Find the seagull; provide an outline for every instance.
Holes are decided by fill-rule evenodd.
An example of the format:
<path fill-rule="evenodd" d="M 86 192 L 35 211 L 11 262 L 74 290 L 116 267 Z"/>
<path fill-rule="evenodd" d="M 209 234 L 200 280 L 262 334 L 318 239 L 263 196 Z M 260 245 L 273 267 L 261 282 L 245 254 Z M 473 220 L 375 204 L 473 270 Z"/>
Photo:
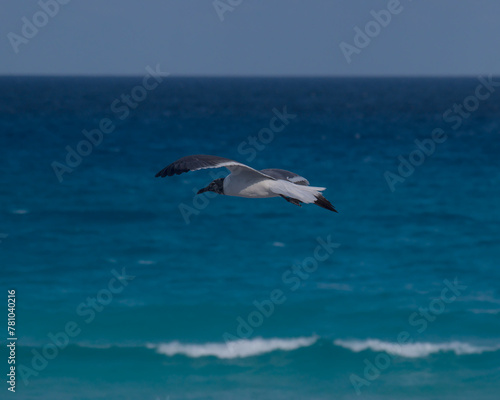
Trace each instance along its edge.
<path fill-rule="evenodd" d="M 333 206 L 320 192 L 327 188 L 309 186 L 309 181 L 305 178 L 292 172 L 281 169 L 264 169 L 259 171 L 239 162 L 218 156 L 206 155 L 190 155 L 179 159 L 167 166 L 157 173 L 156 177 L 162 177 L 177 175 L 187 172 L 215 168 L 227 168 L 231 173 L 225 177 L 213 180 L 209 185 L 197 192 L 200 194 L 209 191 L 224 195 L 251 198 L 264 198 L 281 197 L 293 204 L 299 206 L 303 203 L 312 203 L 331 211 L 338 212 Z"/>

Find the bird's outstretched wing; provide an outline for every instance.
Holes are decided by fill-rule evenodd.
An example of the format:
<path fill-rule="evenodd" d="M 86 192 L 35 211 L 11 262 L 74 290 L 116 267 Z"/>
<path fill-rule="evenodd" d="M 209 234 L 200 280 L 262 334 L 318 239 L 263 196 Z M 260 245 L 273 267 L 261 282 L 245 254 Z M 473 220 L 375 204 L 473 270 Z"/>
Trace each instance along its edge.
<path fill-rule="evenodd" d="M 259 172 L 261 172 L 272 177 L 276 179 L 286 180 L 290 182 L 294 183 L 298 185 L 305 185 L 305 186 L 309 185 L 309 181 L 305 178 L 299 175 L 289 171 L 281 169 L 264 169 Z"/>
<path fill-rule="evenodd" d="M 221 157 L 209 155 L 191 155 L 179 159 L 164 168 L 155 175 L 157 177 L 162 177 L 171 176 L 180 174 L 191 171 L 195 171 L 205 169 L 226 167 L 230 171 L 235 174 L 242 172 L 250 173 L 249 172 L 257 174 L 264 178 L 275 180 L 275 178 L 260 171 L 258 171 L 246 165 L 233 160 Z"/>

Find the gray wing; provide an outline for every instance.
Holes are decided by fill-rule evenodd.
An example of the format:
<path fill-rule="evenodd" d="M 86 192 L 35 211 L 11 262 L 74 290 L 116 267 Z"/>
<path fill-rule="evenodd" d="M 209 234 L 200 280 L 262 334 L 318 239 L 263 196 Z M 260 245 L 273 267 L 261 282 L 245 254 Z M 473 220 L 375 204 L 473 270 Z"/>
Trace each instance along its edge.
<path fill-rule="evenodd" d="M 262 172 L 256 170 L 246 165 L 233 160 L 221 157 L 209 155 L 192 155 L 183 157 L 165 167 L 154 176 L 159 177 L 163 177 L 176 175 L 191 171 L 214 168 L 219 168 L 224 167 L 234 173 L 238 173 L 244 171 L 255 173 L 268 179 L 275 179 L 275 178 Z"/>
<path fill-rule="evenodd" d="M 286 180 L 295 184 L 300 185 L 309 186 L 309 181 L 305 178 L 299 175 L 289 171 L 280 169 L 264 169 L 259 172 L 261 172 L 272 177 L 276 179 Z"/>

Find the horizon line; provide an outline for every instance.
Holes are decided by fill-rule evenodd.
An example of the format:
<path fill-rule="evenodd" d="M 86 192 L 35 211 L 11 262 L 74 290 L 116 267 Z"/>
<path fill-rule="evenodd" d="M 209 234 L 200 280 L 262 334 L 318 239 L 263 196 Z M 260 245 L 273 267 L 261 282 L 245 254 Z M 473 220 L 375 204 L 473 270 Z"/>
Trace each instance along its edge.
<path fill-rule="evenodd" d="M 395 74 L 391 75 L 387 74 L 363 75 L 364 74 L 356 75 L 310 75 L 306 74 L 302 75 L 296 74 L 278 75 L 272 74 L 268 75 L 260 74 L 256 75 L 230 74 L 209 74 L 205 75 L 201 74 L 165 74 L 160 76 L 171 78 L 202 78 L 211 79 L 215 78 L 232 79 L 321 79 L 378 79 L 399 78 L 422 79 L 439 79 L 446 78 L 450 79 L 463 78 L 476 78 L 480 76 L 490 75 L 495 77 L 500 75 L 494 74 L 481 73 L 479 74 L 446 74 L 425 74 L 421 75 L 407 74 Z M 0 78 L 56 78 L 140 78 L 144 74 L 92 74 L 64 73 L 60 74 L 52 73 L 32 74 L 28 73 L 16 74 L 6 74 L 0 73 Z"/>

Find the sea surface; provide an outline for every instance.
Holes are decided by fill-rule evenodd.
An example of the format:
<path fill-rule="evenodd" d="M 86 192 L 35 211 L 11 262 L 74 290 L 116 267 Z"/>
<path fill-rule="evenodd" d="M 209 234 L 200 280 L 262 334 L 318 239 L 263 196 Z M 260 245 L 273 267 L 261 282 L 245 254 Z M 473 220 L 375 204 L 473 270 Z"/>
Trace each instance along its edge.
<path fill-rule="evenodd" d="M 479 79 L 301 79 L 151 78 L 145 90 L 142 78 L 0 77 L 0 256 L 2 304 L 1 397 L 8 399 L 221 399 L 499 399 L 500 384 L 500 88 L 486 76 Z M 312 185 L 326 187 L 324 194 L 338 210 L 337 214 L 310 204 L 298 207 L 279 198 L 256 200 L 194 193 L 220 175 L 221 171 L 199 171 L 161 179 L 154 175 L 172 161 L 189 154 L 213 154 L 238 160 L 259 169 L 280 167 L 305 176 Z M 7 392 L 7 292 L 16 290 L 16 394 Z"/>

